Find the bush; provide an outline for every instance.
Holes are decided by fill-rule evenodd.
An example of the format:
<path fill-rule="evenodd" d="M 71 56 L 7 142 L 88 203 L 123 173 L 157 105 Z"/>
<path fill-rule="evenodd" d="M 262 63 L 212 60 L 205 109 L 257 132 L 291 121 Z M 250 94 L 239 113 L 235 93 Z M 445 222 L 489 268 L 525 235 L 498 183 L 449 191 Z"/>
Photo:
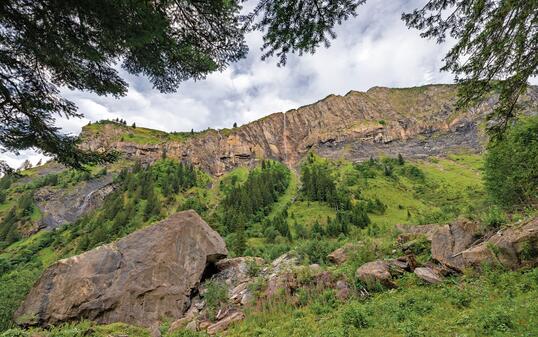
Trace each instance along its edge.
<path fill-rule="evenodd" d="M 216 313 L 220 306 L 226 303 L 228 299 L 228 291 L 225 285 L 219 282 L 212 280 L 205 283 L 205 291 L 203 294 L 203 299 L 205 300 L 208 311 L 208 315 L 210 320 L 214 320 Z"/>
<path fill-rule="evenodd" d="M 503 139 L 492 143 L 489 147 L 486 155 L 484 169 L 484 177 L 486 190 L 495 202 L 500 206 L 507 209 L 538 203 L 538 116 L 522 119 L 508 129 Z"/>
<path fill-rule="evenodd" d="M 369 324 L 368 323 L 367 316 L 362 306 L 358 304 L 353 304 L 347 307 L 346 307 L 342 315 L 342 322 L 344 326 L 344 330 L 347 327 L 353 327 L 359 329 L 367 328 Z"/>
<path fill-rule="evenodd" d="M 482 216 L 482 221 L 487 227 L 491 228 L 495 228 L 499 227 L 504 224 L 507 223 L 507 219 L 506 215 L 499 207 L 495 206 L 493 206 L 488 209 Z"/>
<path fill-rule="evenodd" d="M 332 312 L 338 305 L 338 301 L 336 297 L 334 289 L 327 289 L 321 293 L 319 297 L 315 301 L 311 307 L 312 312 L 317 315 L 323 315 Z"/>

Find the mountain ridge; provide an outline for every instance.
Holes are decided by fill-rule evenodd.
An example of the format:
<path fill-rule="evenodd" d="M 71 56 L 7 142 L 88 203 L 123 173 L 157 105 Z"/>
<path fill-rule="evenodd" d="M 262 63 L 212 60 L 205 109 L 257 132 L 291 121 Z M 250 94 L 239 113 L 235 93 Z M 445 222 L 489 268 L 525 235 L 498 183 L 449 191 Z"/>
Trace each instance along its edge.
<path fill-rule="evenodd" d="M 409 157 L 419 157 L 449 153 L 456 148 L 464 148 L 473 152 L 481 152 L 486 136 L 482 130 L 486 115 L 492 111 L 495 100 L 493 96 L 477 107 L 459 111 L 455 110 L 457 85 L 436 84 L 418 87 L 404 88 L 373 87 L 364 92 L 350 90 L 345 96 L 330 95 L 316 102 L 283 112 L 277 112 L 234 129 L 208 130 L 192 134 L 187 133 L 163 134 L 145 144 L 142 136 L 136 128 L 118 124 L 109 123 L 96 132 L 94 128 L 84 127 L 81 135 L 83 148 L 90 150 L 117 150 L 129 157 L 151 162 L 162 157 L 164 152 L 167 156 L 188 162 L 214 175 L 219 176 L 238 166 L 251 166 L 261 159 L 275 159 L 283 162 L 290 167 L 295 167 L 307 152 L 312 151 L 329 158 L 343 158 L 354 161 L 361 161 L 373 156 L 402 152 Z M 538 87 L 532 85 L 521 99 L 527 107 L 523 113 L 527 113 L 538 106 Z M 390 149 L 382 145 L 391 143 Z M 177 137 L 163 135 L 183 135 Z"/>

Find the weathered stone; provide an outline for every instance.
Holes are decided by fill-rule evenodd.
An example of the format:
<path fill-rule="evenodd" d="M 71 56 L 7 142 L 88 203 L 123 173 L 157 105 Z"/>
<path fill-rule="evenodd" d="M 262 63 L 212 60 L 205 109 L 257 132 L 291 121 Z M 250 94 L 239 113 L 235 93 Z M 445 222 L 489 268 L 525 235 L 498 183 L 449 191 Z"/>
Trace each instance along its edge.
<path fill-rule="evenodd" d="M 242 321 L 245 317 L 245 315 L 240 311 L 232 311 L 227 313 L 227 315 L 217 322 L 208 326 L 207 329 L 207 333 L 211 335 L 224 331 L 229 328 L 229 326 L 235 322 Z"/>
<path fill-rule="evenodd" d="M 321 270 L 321 266 L 318 264 L 313 264 L 309 265 L 310 270 L 315 273 L 319 272 Z"/>
<path fill-rule="evenodd" d="M 343 246 L 337 249 L 331 253 L 327 256 L 328 260 L 332 263 L 338 265 L 342 264 L 348 260 L 350 251 L 354 249 L 355 245 L 351 243 L 348 243 Z"/>
<path fill-rule="evenodd" d="M 270 275 L 267 281 L 267 287 L 265 291 L 265 297 L 271 297 L 277 294 L 291 294 L 294 290 L 298 288 L 298 284 L 297 280 L 292 272 L 282 272 Z"/>
<path fill-rule="evenodd" d="M 213 324 L 211 321 L 207 320 L 203 320 L 199 322 L 197 322 L 197 331 L 203 331 L 209 329 L 207 328 Z"/>
<path fill-rule="evenodd" d="M 80 319 L 87 319 L 102 323 L 122 322 L 145 326 L 150 326 L 164 317 L 179 319 L 189 307 L 191 291 L 197 286 L 207 266 L 226 256 L 227 252 L 223 239 L 213 230 L 192 210 L 178 213 L 154 225 L 137 231 L 116 242 L 99 247 L 80 255 L 59 261 L 47 269 L 31 291 L 16 313 L 17 321 L 22 324 L 34 324 L 45 325 Z"/>
<path fill-rule="evenodd" d="M 195 303 L 191 303 L 191 305 L 187 312 L 185 313 L 183 317 L 171 323 L 170 327 L 169 328 L 169 332 L 172 332 L 180 329 L 185 327 L 186 326 L 191 322 L 196 319 L 200 312 L 200 310 L 196 304 L 200 302 L 195 302 Z"/>
<path fill-rule="evenodd" d="M 333 283 L 333 279 L 331 273 L 327 271 L 323 271 L 315 276 L 315 282 L 318 289 L 326 289 L 332 287 Z"/>
<path fill-rule="evenodd" d="M 442 226 L 433 234 L 432 238 L 431 251 L 433 259 L 456 270 L 461 271 L 466 266 L 461 253 L 468 248 L 481 237 L 481 228 L 479 223 L 465 220 L 459 220 L 451 224 Z"/>
<path fill-rule="evenodd" d="M 402 272 L 409 269 L 410 267 L 409 263 L 406 259 L 405 257 L 403 258 L 396 259 L 390 260 L 388 261 L 391 266 L 398 269 L 402 271 Z"/>
<path fill-rule="evenodd" d="M 437 224 L 417 225 L 413 225 L 397 224 L 396 228 L 400 233 L 397 239 L 398 243 L 403 244 L 409 241 L 416 239 L 417 237 L 424 236 L 427 240 L 431 241 L 434 233 L 441 226 Z"/>
<path fill-rule="evenodd" d="M 217 272 L 214 276 L 214 278 L 221 281 L 230 287 L 234 287 L 243 282 L 250 280 L 253 275 L 249 275 L 252 271 L 248 269 L 254 265 L 260 268 L 264 264 L 264 260 L 260 258 L 254 257 L 235 257 L 237 258 L 224 259 L 217 262 L 215 266 Z"/>
<path fill-rule="evenodd" d="M 431 268 L 425 267 L 417 267 L 419 268 L 415 268 L 414 272 L 416 276 L 428 283 L 433 284 L 441 283 L 443 279 L 441 275 L 435 270 Z"/>
<path fill-rule="evenodd" d="M 465 266 L 478 267 L 485 263 L 499 263 L 510 269 L 517 269 L 526 266 L 533 267 L 538 265 L 538 218 L 535 218 L 523 224 L 516 225 L 498 232 L 487 240 L 462 252 L 461 257 Z"/>
<path fill-rule="evenodd" d="M 249 291 L 248 287 L 249 283 L 247 282 L 243 282 L 235 287 L 229 292 L 230 294 L 230 301 L 235 304 L 239 304 L 242 302 L 244 295 L 245 295 L 250 292 Z"/>
<path fill-rule="evenodd" d="M 298 265 L 298 258 L 290 253 L 285 253 L 279 257 L 274 260 L 271 264 L 273 273 L 278 273 L 284 271 L 288 271 L 292 269 L 294 267 Z"/>
<path fill-rule="evenodd" d="M 339 300 L 343 301 L 348 299 L 351 295 L 351 290 L 348 284 L 345 280 L 338 280 L 336 283 L 335 287 L 336 291 L 336 296 Z"/>
<path fill-rule="evenodd" d="M 195 320 L 191 321 L 185 326 L 185 330 L 196 331 L 198 330 L 198 322 Z"/>
<path fill-rule="evenodd" d="M 386 287 L 392 288 L 396 287 L 393 281 L 390 267 L 388 262 L 380 260 L 376 260 L 378 261 L 369 262 L 361 266 L 357 269 L 356 274 L 357 278 L 363 282 L 364 282 L 367 287 L 372 288 L 379 284 L 380 284 Z"/>

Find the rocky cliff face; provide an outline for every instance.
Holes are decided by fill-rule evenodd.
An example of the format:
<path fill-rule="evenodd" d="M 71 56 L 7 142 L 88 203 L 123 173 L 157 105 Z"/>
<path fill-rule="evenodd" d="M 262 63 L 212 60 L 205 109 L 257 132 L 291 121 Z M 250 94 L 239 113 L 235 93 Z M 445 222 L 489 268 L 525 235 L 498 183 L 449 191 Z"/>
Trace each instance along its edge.
<path fill-rule="evenodd" d="M 495 101 L 493 97 L 478 107 L 464 111 L 454 111 L 457 89 L 456 85 L 431 85 L 417 88 L 395 89 L 376 87 L 364 92 L 351 91 L 344 96 L 331 95 L 316 103 L 282 113 L 276 113 L 227 132 L 210 130 L 183 140 L 165 140 L 151 144 L 138 143 L 118 137 L 128 127 L 109 124 L 104 126 L 102 132 L 96 133 L 86 129 L 82 135 L 84 148 L 96 150 L 103 149 L 116 149 L 130 157 L 150 161 L 160 158 L 164 150 L 168 156 L 190 162 L 217 176 L 236 166 L 253 164 L 256 160 L 264 158 L 276 159 L 294 167 L 309 149 L 329 158 L 345 158 L 353 161 L 366 159 L 373 155 L 392 155 L 400 153 L 408 157 L 418 157 L 442 154 L 463 148 L 480 152 L 484 138 L 480 128 Z M 526 104 L 527 112 L 536 112 L 538 104 L 538 87 L 532 87 L 522 99 Z"/>
<path fill-rule="evenodd" d="M 95 209 L 101 205 L 105 197 L 114 190 L 113 179 L 111 174 L 91 180 L 82 182 L 72 189 L 65 189 L 47 186 L 38 190 L 34 196 L 37 204 L 43 215 L 42 222 L 42 226 L 47 229 L 53 229 L 67 223 L 72 223 L 88 212 Z"/>
<path fill-rule="evenodd" d="M 178 213 L 152 226 L 135 232 L 114 243 L 98 247 L 83 254 L 59 261 L 46 270 L 16 313 L 17 323 L 25 325 L 46 325 L 86 318 L 102 323 L 122 322 L 145 326 L 151 326 L 164 317 L 179 319 L 190 305 L 191 293 L 198 286 L 208 265 L 228 255 L 224 240 L 214 231 L 193 210 Z"/>

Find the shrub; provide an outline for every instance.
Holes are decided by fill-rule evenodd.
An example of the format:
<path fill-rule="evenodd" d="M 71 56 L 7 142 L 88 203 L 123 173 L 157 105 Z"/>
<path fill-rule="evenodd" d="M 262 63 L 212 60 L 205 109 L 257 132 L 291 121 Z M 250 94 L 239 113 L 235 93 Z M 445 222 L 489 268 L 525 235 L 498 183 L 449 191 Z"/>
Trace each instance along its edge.
<path fill-rule="evenodd" d="M 345 327 L 353 327 L 359 329 L 367 328 L 369 325 L 366 314 L 364 308 L 359 304 L 355 303 L 346 307 L 343 312 L 342 317 L 342 322 L 346 331 Z"/>
<path fill-rule="evenodd" d="M 503 139 L 491 143 L 486 154 L 484 170 L 485 187 L 489 194 L 498 205 L 505 208 L 511 208 L 533 204 L 538 202 L 538 116 L 521 119 L 514 125 L 508 129 Z"/>
<path fill-rule="evenodd" d="M 211 321 L 215 319 L 216 312 L 220 306 L 226 303 L 228 299 L 228 291 L 225 285 L 217 281 L 211 280 L 205 283 L 205 290 L 203 294 L 204 299 L 208 310 L 208 317 Z"/>
<path fill-rule="evenodd" d="M 323 315 L 332 312 L 338 305 L 338 301 L 336 297 L 334 289 L 329 289 L 322 292 L 319 297 L 315 300 L 311 307 L 312 312 L 317 315 Z"/>
<path fill-rule="evenodd" d="M 499 227 L 504 224 L 507 223 L 507 219 L 506 215 L 500 208 L 496 206 L 491 206 L 482 216 L 482 221 L 487 227 L 491 228 L 495 228 Z"/>
<path fill-rule="evenodd" d="M 249 259 L 246 263 L 247 271 L 247 275 L 251 277 L 255 277 L 259 274 L 261 267 L 254 259 Z"/>

